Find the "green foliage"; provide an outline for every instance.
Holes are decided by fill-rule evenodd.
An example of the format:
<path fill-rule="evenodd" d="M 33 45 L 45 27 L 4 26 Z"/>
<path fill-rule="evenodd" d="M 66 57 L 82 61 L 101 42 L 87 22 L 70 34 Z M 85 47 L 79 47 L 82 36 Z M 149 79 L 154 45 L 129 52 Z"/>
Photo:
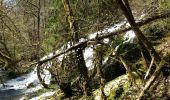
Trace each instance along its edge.
<path fill-rule="evenodd" d="M 122 100 L 123 97 L 130 87 L 130 82 L 126 82 L 128 83 L 122 83 L 124 84 L 120 83 L 121 84 L 123 85 L 120 85 L 117 87 L 111 90 L 111 92 L 107 98 L 109 100 Z"/>
<path fill-rule="evenodd" d="M 122 43 L 123 43 L 124 39 L 123 41 L 123 36 L 122 35 L 118 35 L 111 38 L 111 40 L 112 42 L 111 47 L 116 48 L 116 46 L 117 46 Z"/>
<path fill-rule="evenodd" d="M 80 33 L 88 33 L 97 31 L 109 26 L 109 27 L 114 23 L 118 22 L 121 18 L 121 16 L 119 12 L 118 13 L 118 8 L 116 3 L 115 0 L 86 0 L 88 1 L 77 2 L 77 4 L 73 6 L 73 10 L 76 17 L 76 20 L 78 24 L 80 31 Z M 118 18 L 116 17 L 120 15 L 120 17 Z"/>
<path fill-rule="evenodd" d="M 53 51 L 54 46 L 55 48 L 56 42 L 55 34 L 51 34 L 53 35 L 48 35 L 48 38 L 46 35 L 46 37 L 43 41 L 42 45 L 43 49 L 47 52 L 49 52 Z"/>
<path fill-rule="evenodd" d="M 160 9 L 164 11 L 169 11 L 170 7 L 170 1 L 168 0 L 163 0 L 160 4 Z"/>
<path fill-rule="evenodd" d="M 170 27 L 170 22 L 168 17 L 167 19 L 161 20 L 157 22 L 147 25 L 143 28 L 143 33 L 147 36 L 150 41 L 155 42 L 163 38 L 164 37 L 169 35 Z"/>
<path fill-rule="evenodd" d="M 113 89 L 110 95 L 109 94 L 108 100 L 112 100 L 119 99 L 124 91 L 123 87 L 121 86 L 119 87 L 114 90 Z"/>
<path fill-rule="evenodd" d="M 43 37 L 44 37 L 42 46 L 46 52 L 49 52 L 53 50 L 53 48 L 55 48 L 62 45 L 64 41 L 62 40 L 66 40 L 66 37 L 65 37 L 67 32 L 66 32 L 65 28 L 67 27 L 65 15 L 63 7 L 62 0 L 53 0 L 51 4 L 48 9 L 49 9 L 49 15 L 50 17 L 48 19 L 48 23 L 46 23 L 46 27 L 44 31 Z M 67 35 L 68 37 L 68 34 Z"/>

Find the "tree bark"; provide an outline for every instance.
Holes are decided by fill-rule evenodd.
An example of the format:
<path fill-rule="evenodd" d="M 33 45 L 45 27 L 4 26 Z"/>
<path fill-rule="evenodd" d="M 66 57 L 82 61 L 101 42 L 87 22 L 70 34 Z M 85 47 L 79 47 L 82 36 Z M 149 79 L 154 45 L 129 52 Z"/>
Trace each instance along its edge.
<path fill-rule="evenodd" d="M 135 32 L 135 34 L 139 41 L 141 41 L 145 47 L 145 48 L 142 48 L 144 49 L 146 48 L 147 49 L 150 54 L 151 57 L 153 55 L 155 59 L 155 60 L 159 62 L 160 61 L 160 57 L 159 56 L 156 52 L 152 45 L 145 36 L 144 36 L 139 28 L 139 27 L 136 23 L 134 18 L 132 14 L 132 12 L 129 5 L 128 0 L 117 0 L 118 3 L 123 13 L 131 26 L 133 31 Z"/>
<path fill-rule="evenodd" d="M 41 19 L 41 14 L 40 16 L 41 10 L 41 0 L 38 0 L 38 6 L 37 10 L 38 8 L 37 17 L 37 40 L 36 49 L 36 53 L 38 60 L 40 57 L 40 28 L 41 30 L 40 26 L 41 22 L 40 23 Z"/>
<path fill-rule="evenodd" d="M 155 59 L 154 63 L 156 66 L 156 69 L 154 73 L 153 74 L 146 83 L 144 87 L 143 87 L 141 92 L 140 93 L 138 98 L 137 99 L 137 100 L 141 100 L 146 90 L 150 88 L 151 85 L 157 77 L 158 75 L 159 77 L 161 66 L 163 65 L 157 65 L 157 63 L 160 63 L 161 59 L 155 50 L 152 45 L 145 36 L 144 36 L 139 28 L 138 24 L 136 24 L 136 23 L 133 16 L 128 3 L 128 0 L 117 0 L 118 3 L 120 7 L 123 12 L 123 13 L 127 19 L 131 26 L 133 31 L 135 32 L 135 34 L 139 41 L 141 41 L 141 43 L 143 43 L 145 47 L 148 51 L 150 54 L 151 59 L 153 57 Z"/>
<path fill-rule="evenodd" d="M 54 53 L 54 54 L 53 56 L 46 59 L 37 61 L 32 63 L 30 66 L 33 65 L 40 63 L 44 63 L 53 59 L 68 52 L 76 49 L 77 48 L 84 46 L 85 47 L 90 41 L 94 41 L 97 39 L 89 39 L 82 42 L 78 42 L 80 43 L 75 44 L 69 48 L 59 53 Z M 164 13 L 162 14 L 153 16 L 141 21 L 136 23 L 138 27 L 140 27 L 147 24 L 157 20 L 166 18 L 170 16 L 170 13 Z M 97 40 L 101 40 L 105 38 L 108 38 L 115 35 L 121 34 L 132 29 L 133 28 L 129 26 L 129 27 L 113 32 L 109 33 L 103 35 L 98 37 Z"/>
<path fill-rule="evenodd" d="M 146 90 L 148 90 L 155 80 L 160 74 L 161 73 L 161 69 L 165 63 L 164 61 L 165 60 L 161 61 L 159 65 L 156 66 L 158 66 L 153 74 L 146 83 L 144 87 L 142 87 L 142 90 L 140 92 L 138 98 L 137 96 L 137 100 L 142 100 L 142 98 Z"/>
<path fill-rule="evenodd" d="M 38 63 L 40 64 L 37 64 L 37 76 L 40 82 L 43 86 L 44 88 L 48 88 L 48 85 L 46 84 L 45 83 L 41 76 L 41 69 L 42 71 L 41 67 L 42 63 Z"/>
<path fill-rule="evenodd" d="M 102 45 L 98 45 L 97 47 L 96 45 L 96 53 L 95 57 L 96 55 L 95 64 L 97 68 L 97 74 L 96 72 L 97 77 L 99 77 L 100 88 L 101 92 L 101 96 L 102 100 L 107 100 L 107 98 L 104 92 L 105 82 L 105 80 L 103 76 L 102 66 L 103 62 L 103 50 L 104 52 L 103 47 Z"/>
<path fill-rule="evenodd" d="M 13 64 L 13 62 L 11 58 L 4 54 L 0 51 L 0 61 L 1 61 L 6 64 L 5 65 L 3 68 L 5 69 Z"/>
<path fill-rule="evenodd" d="M 85 64 L 85 62 L 83 52 L 81 47 L 77 48 L 75 48 L 76 57 L 77 65 L 80 75 L 84 78 L 83 87 L 84 95 L 86 96 L 91 95 L 91 91 L 89 90 L 91 90 L 89 86 L 89 82 L 87 81 L 89 81 L 88 70 Z M 69 3 L 69 0 L 63 0 L 64 7 L 67 17 L 67 19 L 69 23 L 70 31 L 72 38 L 73 43 L 75 44 L 79 42 L 79 38 L 78 27 L 76 21 L 75 21 L 73 13 Z"/>
<path fill-rule="evenodd" d="M 129 75 L 129 80 L 133 82 L 132 83 L 136 84 L 135 81 L 135 79 L 129 65 L 127 63 L 121 55 L 120 56 L 119 58 L 126 70 Z"/>
<path fill-rule="evenodd" d="M 0 59 L 5 60 L 9 62 L 11 61 L 11 58 L 4 54 L 0 51 Z"/>

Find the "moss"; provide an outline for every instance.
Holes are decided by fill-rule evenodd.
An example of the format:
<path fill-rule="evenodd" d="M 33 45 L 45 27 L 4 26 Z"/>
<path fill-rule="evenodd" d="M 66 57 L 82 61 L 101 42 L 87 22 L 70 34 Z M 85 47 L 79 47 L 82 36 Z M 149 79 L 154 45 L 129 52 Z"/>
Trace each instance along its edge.
<path fill-rule="evenodd" d="M 108 100 L 113 100 L 117 97 L 118 93 L 122 88 L 117 88 L 113 90 L 112 90 L 109 96 L 108 95 Z M 124 90 L 123 89 L 123 91 L 124 91 Z M 119 93 L 119 95 L 120 95 L 120 94 Z"/>
<path fill-rule="evenodd" d="M 113 89 L 112 90 L 109 95 L 108 98 L 108 100 L 122 100 L 123 97 L 127 95 L 126 93 L 128 92 L 131 87 L 131 82 L 130 81 L 126 82 L 122 83 L 124 82 L 120 82 L 120 85 L 117 87 Z M 137 86 L 138 86 L 142 84 L 142 80 L 141 79 L 137 73 L 134 72 L 132 73 L 135 79 L 135 82 Z"/>
<path fill-rule="evenodd" d="M 53 96 L 48 99 L 49 100 L 62 100 L 62 99 L 64 96 L 64 94 L 62 93 L 55 93 Z"/>
<path fill-rule="evenodd" d="M 47 87 L 50 87 L 48 89 L 46 88 L 42 88 L 42 89 L 38 91 L 33 94 L 34 96 L 38 96 L 46 92 L 58 90 L 58 86 L 55 84 L 51 84 Z"/>
<path fill-rule="evenodd" d="M 130 85 L 130 83 L 128 82 L 124 84 L 123 84 L 116 88 L 112 90 L 108 97 L 108 100 L 118 100 L 116 99 L 120 100 L 118 99 L 122 100 L 121 99 L 128 90 Z"/>

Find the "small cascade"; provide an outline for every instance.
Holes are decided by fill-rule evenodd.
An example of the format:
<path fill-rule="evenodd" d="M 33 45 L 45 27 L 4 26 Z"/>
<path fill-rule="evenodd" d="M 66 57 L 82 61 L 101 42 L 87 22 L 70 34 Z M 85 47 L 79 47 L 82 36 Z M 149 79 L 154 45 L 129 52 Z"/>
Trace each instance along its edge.
<path fill-rule="evenodd" d="M 30 94 L 39 90 L 43 88 L 43 86 L 41 85 L 37 76 L 37 67 L 35 67 L 32 71 L 28 73 L 13 79 L 8 80 L 1 85 L 0 90 L 0 98 L 1 96 L 0 100 L 2 99 L 3 100 L 11 100 L 11 98 L 18 98 L 23 96 L 26 95 Z M 51 75 L 49 71 L 48 70 L 49 67 L 51 67 L 51 63 L 49 62 L 46 64 L 41 65 L 44 67 L 44 68 L 41 74 L 41 76 L 44 80 L 46 84 L 50 84 L 51 79 Z"/>
<path fill-rule="evenodd" d="M 26 94 L 27 92 L 28 94 L 30 90 L 28 89 L 30 88 L 26 88 L 31 84 L 34 84 L 35 88 L 34 86 L 34 90 L 32 87 L 31 91 L 41 89 L 42 87 L 41 85 L 41 88 L 40 89 L 39 83 L 39 81 L 36 74 L 36 68 L 34 68 L 34 70 L 29 73 L 23 75 L 13 79 L 7 80 L 6 83 L 5 81 L 3 85 L 1 85 L 0 90 L 0 98 L 1 96 L 0 100 L 9 100 L 13 99 L 11 100 L 15 99 L 14 100 L 19 97 Z M 37 87 L 38 85 L 39 87 Z"/>
<path fill-rule="evenodd" d="M 39 81 L 39 80 L 37 76 L 37 68 L 35 65 L 35 67 L 32 71 L 28 73 L 13 79 L 8 80 L 4 83 L 5 84 L 0 86 L 0 100 L 11 100 L 11 99 L 12 97 L 13 99 L 12 100 L 15 100 L 14 98 L 15 98 L 21 97 L 30 93 L 34 93 L 34 92 L 39 90 L 43 88 L 43 87 Z M 97 37 L 98 34 L 99 36 L 105 34 L 117 31 L 118 30 L 122 27 L 124 26 L 127 27 L 128 25 L 126 21 L 124 21 L 118 24 L 115 24 L 115 25 L 98 32 L 93 33 L 88 36 L 88 39 L 92 39 Z M 90 46 L 86 48 L 85 49 L 83 53 L 84 53 L 85 63 L 86 61 L 86 65 L 90 71 L 91 68 L 92 70 L 93 68 L 93 59 L 94 59 L 93 55 L 94 51 L 91 44 L 91 46 Z M 51 79 L 51 75 L 49 71 L 47 70 L 52 66 L 52 62 L 48 62 L 48 63 L 42 65 L 43 69 L 41 75 L 42 79 L 44 79 L 45 83 L 46 84 L 50 84 Z M 125 42 L 129 42 L 131 43 L 134 41 L 135 35 L 133 31 L 129 31 L 125 34 L 124 38 Z M 51 53 L 50 54 L 43 57 L 39 60 L 43 60 L 49 58 L 58 53 L 61 51 L 65 50 L 63 45 L 63 47 L 55 52 Z M 63 55 L 62 55 L 58 57 L 58 61 L 62 61 L 63 57 Z M 103 43 L 109 43 L 109 39 L 104 39 Z M 106 63 L 108 58 L 105 58 L 104 61 L 104 63 Z M 3 74 L 0 69 L 0 77 L 2 73 Z M 83 41 L 86 39 L 81 39 L 79 40 Z M 70 47 L 70 45 L 67 46 Z M 70 44 L 69 42 L 68 44 Z"/>
<path fill-rule="evenodd" d="M 9 80 L 4 83 L 4 87 L 0 88 L 5 90 L 12 89 L 16 90 L 19 89 L 26 89 L 29 84 L 35 82 L 33 83 L 38 83 L 38 78 L 36 72 L 37 72 L 36 69 L 35 67 L 34 70 L 29 73 L 16 78 Z"/>

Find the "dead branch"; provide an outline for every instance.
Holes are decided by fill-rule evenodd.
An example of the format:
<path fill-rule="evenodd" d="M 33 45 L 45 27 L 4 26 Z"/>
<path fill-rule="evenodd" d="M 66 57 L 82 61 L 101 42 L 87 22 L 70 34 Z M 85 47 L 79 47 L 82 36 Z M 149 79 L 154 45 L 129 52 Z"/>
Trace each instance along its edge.
<path fill-rule="evenodd" d="M 144 78 L 144 80 L 148 77 L 149 73 L 154 62 L 154 58 L 153 56 L 149 67 L 149 68 L 146 73 L 146 74 Z"/>
<path fill-rule="evenodd" d="M 139 97 L 138 95 L 137 100 L 142 100 L 143 94 L 144 96 L 145 91 L 149 89 L 151 85 L 160 74 L 161 70 L 161 69 L 165 63 L 165 61 L 163 60 L 158 64 L 160 65 L 156 65 L 156 69 L 152 76 L 150 78 L 146 83 L 145 86 L 144 86 L 139 94 Z"/>
<path fill-rule="evenodd" d="M 135 78 L 134 78 L 131 70 L 129 65 L 127 63 L 121 55 L 119 58 L 121 61 L 126 70 L 130 77 L 131 81 L 135 84 L 137 84 L 135 82 Z"/>

